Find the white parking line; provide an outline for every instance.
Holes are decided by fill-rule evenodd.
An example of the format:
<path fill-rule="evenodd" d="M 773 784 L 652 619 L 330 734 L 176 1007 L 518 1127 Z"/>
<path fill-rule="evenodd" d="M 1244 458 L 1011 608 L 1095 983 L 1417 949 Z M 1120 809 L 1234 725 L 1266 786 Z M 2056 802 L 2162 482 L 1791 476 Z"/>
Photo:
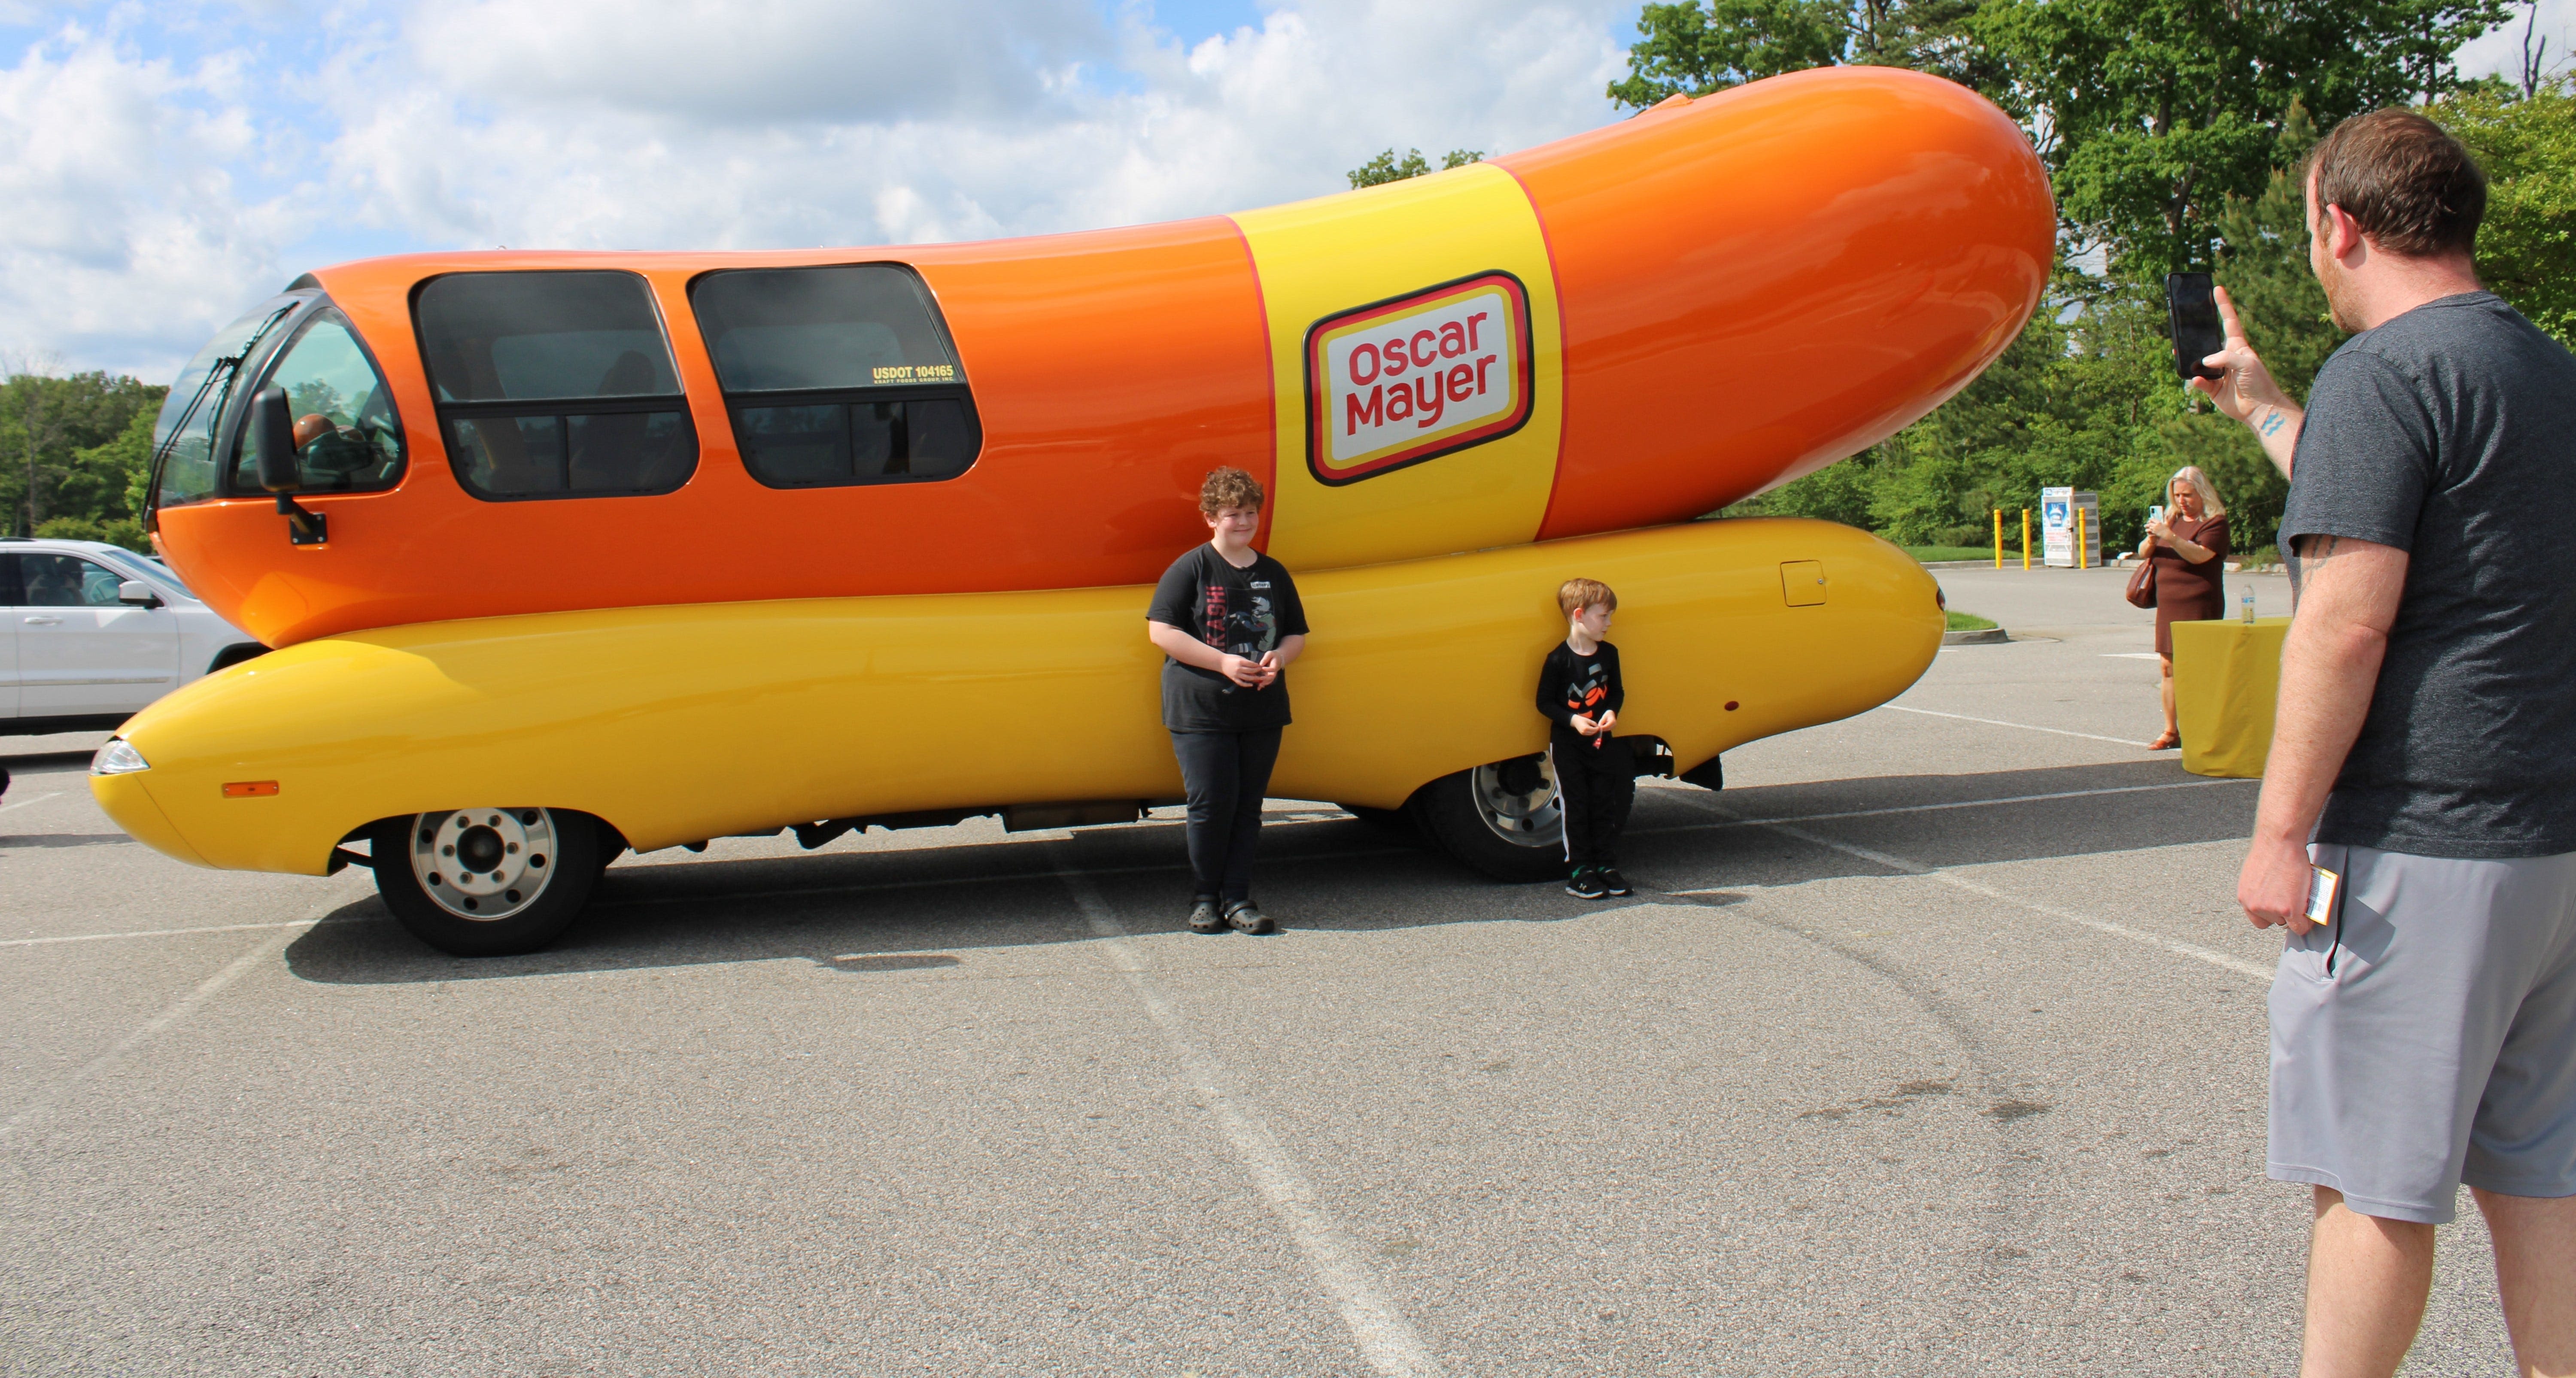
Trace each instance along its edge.
<path fill-rule="evenodd" d="M 1966 715 L 1929 710 L 1888 703 L 1885 708 L 1897 711 L 2012 728 L 2028 731 L 2067 736 L 2142 748 L 2144 744 L 2133 740 Z"/>
<path fill-rule="evenodd" d="M 287 928 L 301 928 L 313 926 L 314 920 L 288 921 L 197 927 L 163 930 L 144 930 L 114 933 L 69 935 L 9 940 L 0 940 L 0 948 L 30 947 L 70 943 L 125 940 Z"/>
<path fill-rule="evenodd" d="M 1195 1090 L 1213 1115 L 1268 1207 L 1281 1220 L 1374 1370 L 1391 1378 L 1437 1378 L 1442 1370 L 1399 1311 L 1389 1301 L 1350 1240 L 1316 1202 L 1316 1194 L 1296 1162 L 1243 1099 L 1229 1090 L 1223 1066 L 1189 1036 L 1187 1019 L 1151 979 L 1127 932 L 1088 874 L 1063 866 L 1054 873 L 1072 894 L 1112 964 L 1128 979 Z"/>
<path fill-rule="evenodd" d="M 1933 880 L 1991 899 L 2116 937 L 2215 965 L 2269 983 L 2275 969 L 2221 952 L 2012 894 L 1921 862 L 1825 837 L 1784 823 L 1768 823 L 1779 832 L 1902 873 Z"/>
<path fill-rule="evenodd" d="M 140 1045 L 183 1020 L 242 975 L 276 957 L 297 936 L 295 931 L 279 933 L 246 951 L 114 1045 L 68 1075 L 43 1088 L 4 1123 L 0 1123 L 0 1143 L 4 1143 L 41 1118 L 71 1090 L 99 1075 Z M 298 931 L 309 928 L 349 900 L 344 894 L 315 909 L 306 920 L 282 926 Z"/>
<path fill-rule="evenodd" d="M 5 812 L 61 796 L 62 791 L 54 791 L 28 797 L 0 806 L 0 812 Z"/>

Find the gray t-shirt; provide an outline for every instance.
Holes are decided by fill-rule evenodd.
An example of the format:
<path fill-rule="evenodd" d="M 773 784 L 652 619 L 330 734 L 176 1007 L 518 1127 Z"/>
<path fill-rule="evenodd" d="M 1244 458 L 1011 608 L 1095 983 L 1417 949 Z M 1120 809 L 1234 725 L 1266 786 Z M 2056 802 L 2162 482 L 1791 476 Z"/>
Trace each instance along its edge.
<path fill-rule="evenodd" d="M 2576 538 L 2576 358 L 2491 293 L 2477 292 L 2432 301 L 2345 342 L 2317 373 L 2296 452 L 2281 536 L 2340 535 L 2410 551 L 2408 578 L 2368 713 L 2323 813 L 2315 840 L 2442 858 L 2520 858 L 2576 852 L 2576 575 L 2567 562 Z"/>

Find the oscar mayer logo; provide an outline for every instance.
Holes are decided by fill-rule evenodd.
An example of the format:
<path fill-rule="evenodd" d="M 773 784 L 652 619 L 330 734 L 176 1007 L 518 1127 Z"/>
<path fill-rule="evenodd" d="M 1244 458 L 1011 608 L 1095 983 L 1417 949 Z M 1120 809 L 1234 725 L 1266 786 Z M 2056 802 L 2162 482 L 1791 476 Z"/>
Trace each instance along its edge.
<path fill-rule="evenodd" d="M 1308 453 L 1310 471 L 1324 484 L 1343 485 L 1511 434 L 1527 421 L 1533 404 L 1529 311 L 1523 283 L 1497 269 L 1325 318 L 1307 332 L 1305 362 L 1309 414 Z"/>

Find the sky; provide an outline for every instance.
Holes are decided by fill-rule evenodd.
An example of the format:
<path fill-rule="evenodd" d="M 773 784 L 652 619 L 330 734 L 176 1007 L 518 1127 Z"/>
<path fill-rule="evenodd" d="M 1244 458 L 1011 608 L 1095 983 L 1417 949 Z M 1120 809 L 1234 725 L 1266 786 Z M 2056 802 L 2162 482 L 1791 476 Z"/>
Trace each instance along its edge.
<path fill-rule="evenodd" d="M 1385 147 L 1510 152 L 1618 118 L 1602 89 L 1623 72 L 1639 0 L 684 0 L 169 0 L 155 4 L 0 1 L 0 360 L 167 379 L 216 328 L 305 270 L 358 257 L 440 248 L 750 248 L 921 243 L 1101 227 L 1244 209 L 1345 189 L 1344 173 Z M 2470 71 L 2519 69 L 2519 28 L 2463 50 Z M 2538 0 L 2554 63 L 2576 28 L 2576 0 Z"/>

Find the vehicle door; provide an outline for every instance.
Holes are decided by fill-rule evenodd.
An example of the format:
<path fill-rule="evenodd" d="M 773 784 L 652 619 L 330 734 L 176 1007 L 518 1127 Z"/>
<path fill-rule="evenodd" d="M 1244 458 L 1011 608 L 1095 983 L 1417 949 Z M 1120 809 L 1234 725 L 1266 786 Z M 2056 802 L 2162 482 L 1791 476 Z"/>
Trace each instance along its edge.
<path fill-rule="evenodd" d="M 121 575 L 97 562 L 67 553 L 21 552 L 17 554 L 19 605 L 11 610 L 18 652 L 19 716 L 32 717 L 136 712 L 176 686 L 178 646 L 176 619 L 167 607 L 130 606 L 118 602 Z"/>
<path fill-rule="evenodd" d="M 0 553 L 0 720 L 18 716 L 19 703 L 18 666 L 16 652 L 17 606 L 18 602 L 16 559 L 14 554 Z"/>

